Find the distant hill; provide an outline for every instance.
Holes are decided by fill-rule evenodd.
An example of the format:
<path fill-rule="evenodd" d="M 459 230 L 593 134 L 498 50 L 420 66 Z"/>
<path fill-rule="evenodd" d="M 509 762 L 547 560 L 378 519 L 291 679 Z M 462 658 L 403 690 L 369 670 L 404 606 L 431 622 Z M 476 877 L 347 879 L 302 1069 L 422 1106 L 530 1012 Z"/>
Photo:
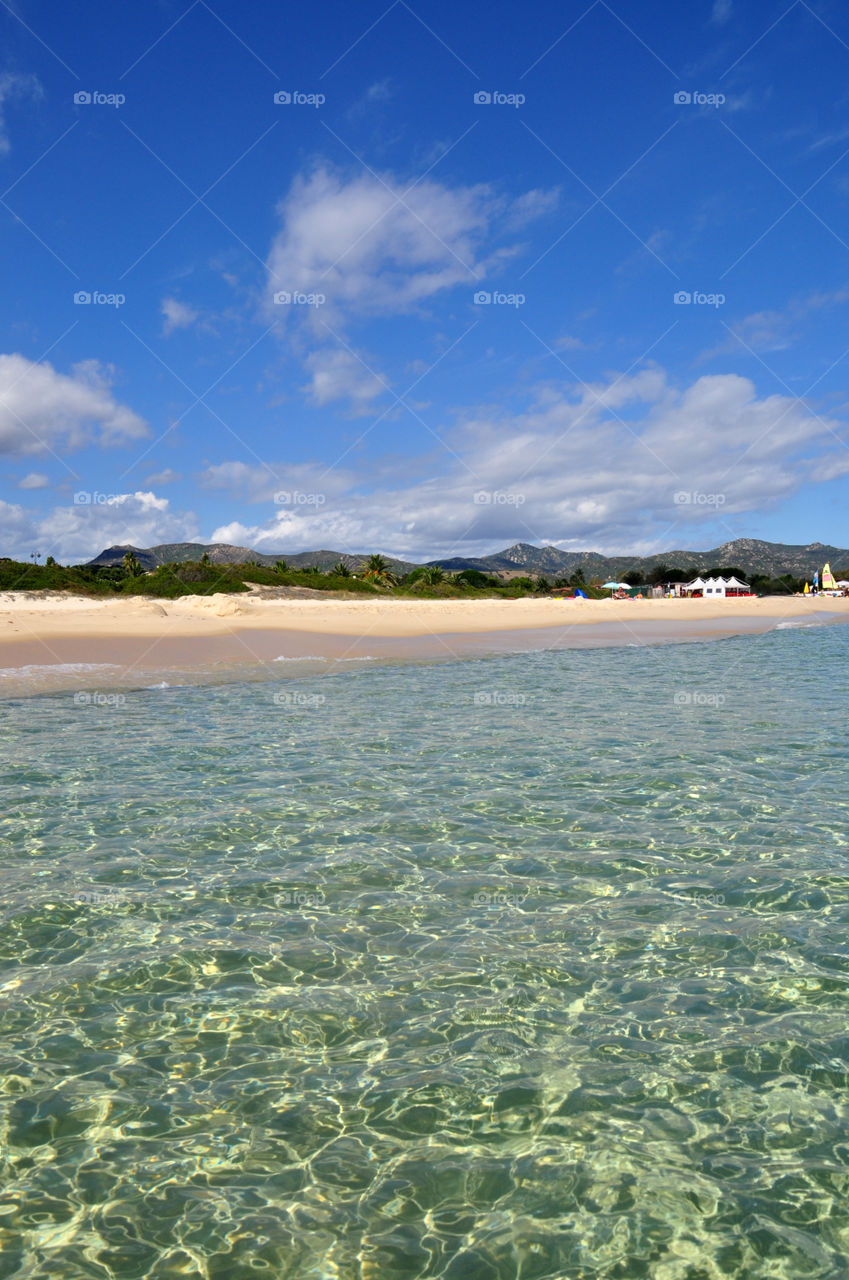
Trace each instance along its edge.
<path fill-rule="evenodd" d="M 698 571 L 732 565 L 749 574 L 759 573 L 776 577 L 786 573 L 809 578 L 829 560 L 834 571 L 849 571 L 849 550 L 815 542 L 807 545 L 786 545 L 750 539 L 737 539 L 707 551 L 671 550 L 647 557 L 622 555 L 607 557 L 593 551 L 569 552 L 550 546 L 539 547 L 521 542 L 492 555 L 481 557 L 457 557 L 427 561 L 454 572 L 470 567 L 506 578 L 519 575 L 568 576 L 581 568 L 585 577 L 616 578 L 630 570 L 646 574 L 662 563 L 673 569 L 693 568 Z M 255 562 L 271 566 L 281 559 L 294 568 L 318 567 L 324 570 L 341 561 L 355 571 L 367 556 L 327 550 L 309 552 L 265 554 L 243 547 L 221 544 L 174 543 L 144 549 L 125 545 L 109 547 L 88 563 L 93 566 L 119 565 L 127 551 L 132 551 L 146 570 L 167 562 L 198 561 L 206 553 L 213 564 Z M 417 563 L 386 557 L 395 572 L 402 575 L 417 567 Z"/>
<path fill-rule="evenodd" d="M 342 560 L 353 571 L 367 558 L 366 554 L 357 555 L 327 550 L 299 553 L 262 553 L 249 548 L 227 544 L 201 544 L 184 542 L 171 544 L 161 544 L 145 549 L 129 545 L 115 545 L 107 548 L 87 564 L 91 566 L 119 566 L 127 552 L 133 552 L 144 569 L 154 569 L 161 564 L 200 561 L 205 553 L 212 564 L 234 564 L 252 562 L 272 567 L 281 559 L 294 568 L 318 567 L 326 570 Z M 403 574 L 410 572 L 417 565 L 387 556 L 387 560 L 395 572 Z"/>

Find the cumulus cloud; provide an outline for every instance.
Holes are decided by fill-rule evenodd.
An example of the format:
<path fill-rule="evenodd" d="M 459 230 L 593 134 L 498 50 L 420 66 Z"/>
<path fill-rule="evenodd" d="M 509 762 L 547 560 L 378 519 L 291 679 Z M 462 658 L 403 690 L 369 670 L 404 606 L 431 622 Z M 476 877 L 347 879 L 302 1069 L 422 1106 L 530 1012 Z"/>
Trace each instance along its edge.
<path fill-rule="evenodd" d="M 320 348 L 307 357 L 306 364 L 311 378 L 305 388 L 317 405 L 324 405 L 342 399 L 349 399 L 355 412 L 368 412 L 371 402 L 387 388 L 386 380 L 373 373 L 349 351 L 343 348 Z"/>
<path fill-rule="evenodd" d="M 62 560 L 89 559 L 109 545 L 130 544 L 143 547 L 165 542 L 198 540 L 198 522 L 192 513 L 171 512 L 167 499 L 158 497 L 152 492 L 138 491 L 131 494 L 106 495 L 90 494 L 88 503 L 69 501 L 67 505 L 54 507 L 44 518 L 27 512 L 22 507 L 0 502 L 0 538 L 5 554 L 15 558 L 28 557 L 33 548 Z"/>
<path fill-rule="evenodd" d="M 2 354 L 0 358 L 0 454 L 37 455 L 52 450 L 73 450 L 93 442 L 106 446 L 118 445 L 147 435 L 147 426 L 139 416 L 115 400 L 110 390 L 111 370 L 95 361 L 86 361 L 74 367 L 72 376 L 59 373 L 48 362 L 36 363 L 19 354 Z"/>
<path fill-rule="evenodd" d="M 467 416 L 447 440 L 456 457 L 446 453 L 440 475 L 434 475 L 434 456 L 406 462 L 409 482 L 374 487 L 373 476 L 349 477 L 339 493 L 324 480 L 325 502 L 285 505 L 257 524 L 231 522 L 213 535 L 269 551 L 295 551 L 322 546 L 354 551 L 379 548 L 413 558 L 486 552 L 516 540 L 624 551 L 659 537 L 659 548 L 693 537 L 696 526 L 763 508 L 792 494 L 807 480 L 839 474 L 846 468 L 847 452 L 835 437 L 841 424 L 820 417 L 802 402 L 786 396 L 759 397 L 750 380 L 734 375 L 703 377 L 682 390 L 670 384 L 662 370 L 649 368 L 635 375 L 592 384 L 538 387 L 531 404 L 516 413 L 485 407 Z"/>
<path fill-rule="evenodd" d="M 297 177 L 278 209 L 282 225 L 268 256 L 269 289 L 324 294 L 331 310 L 361 314 L 395 314 L 409 310 L 443 290 L 464 282 L 471 287 L 486 269 L 487 261 L 479 256 L 479 246 L 496 213 L 497 203 L 489 187 L 482 185 L 452 189 L 428 178 L 413 186 L 389 175 L 382 179 L 365 172 L 347 180 L 326 168 L 318 168 L 308 177 Z"/>
<path fill-rule="evenodd" d="M 6 121 L 6 106 L 8 102 L 13 102 L 28 98 L 32 100 L 41 100 L 44 96 L 42 86 L 35 75 L 24 75 L 10 72 L 0 73 L 0 155 L 8 154 L 11 148 Z"/>
<path fill-rule="evenodd" d="M 164 318 L 163 335 L 168 336 L 176 330 L 190 327 L 198 318 L 199 312 L 187 305 L 174 298 L 167 297 L 162 300 L 161 307 L 161 312 Z"/>
<path fill-rule="evenodd" d="M 30 472 L 19 480 L 18 484 L 18 488 L 22 490 L 35 490 L 48 487 L 50 483 L 48 476 L 42 473 L 34 472 Z"/>

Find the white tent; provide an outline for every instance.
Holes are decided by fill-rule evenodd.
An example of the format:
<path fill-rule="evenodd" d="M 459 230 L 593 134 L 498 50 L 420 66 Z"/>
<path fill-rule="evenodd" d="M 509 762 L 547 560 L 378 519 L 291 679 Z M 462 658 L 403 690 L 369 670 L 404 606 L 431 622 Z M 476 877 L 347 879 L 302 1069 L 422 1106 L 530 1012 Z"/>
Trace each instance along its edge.
<path fill-rule="evenodd" d="M 691 582 L 684 585 L 683 590 L 690 595 L 700 590 L 702 597 L 723 598 L 729 595 L 749 594 L 751 589 L 749 585 L 732 576 L 728 578 L 718 577 L 706 579 L 698 577 Z"/>

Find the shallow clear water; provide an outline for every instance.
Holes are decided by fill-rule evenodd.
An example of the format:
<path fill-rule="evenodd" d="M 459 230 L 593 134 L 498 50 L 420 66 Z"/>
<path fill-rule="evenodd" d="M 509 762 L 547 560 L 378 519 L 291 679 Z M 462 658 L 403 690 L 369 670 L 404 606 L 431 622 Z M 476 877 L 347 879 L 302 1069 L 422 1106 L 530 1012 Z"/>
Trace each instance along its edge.
<path fill-rule="evenodd" d="M 845 1277 L 849 1271 L 849 748 L 845 731 L 847 629 L 842 627 L 665 647 L 527 654 L 429 666 L 379 666 L 230 685 L 45 697 L 3 702 L 0 1006 L 0 1276 L 336 1280 L 600 1278 Z"/>

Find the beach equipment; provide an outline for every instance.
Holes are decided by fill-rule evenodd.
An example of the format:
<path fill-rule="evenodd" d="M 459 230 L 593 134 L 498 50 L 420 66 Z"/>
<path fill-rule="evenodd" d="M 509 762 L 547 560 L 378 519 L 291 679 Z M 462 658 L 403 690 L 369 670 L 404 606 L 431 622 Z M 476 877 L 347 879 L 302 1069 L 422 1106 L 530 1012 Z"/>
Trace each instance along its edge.
<path fill-rule="evenodd" d="M 824 590 L 835 589 L 836 585 L 833 575 L 830 569 L 830 563 L 826 563 L 822 572 L 822 585 Z"/>
<path fill-rule="evenodd" d="M 806 581 L 804 586 L 804 590 L 803 594 L 806 594 L 804 595 L 810 594 L 810 587 L 807 581 Z"/>
<path fill-rule="evenodd" d="M 574 594 L 575 598 L 588 599 L 588 597 L 585 592 L 581 591 L 580 589 L 576 589 Z"/>
<path fill-rule="evenodd" d="M 602 584 L 602 589 L 613 590 L 629 590 L 629 584 L 628 584 L 611 581 Z"/>

